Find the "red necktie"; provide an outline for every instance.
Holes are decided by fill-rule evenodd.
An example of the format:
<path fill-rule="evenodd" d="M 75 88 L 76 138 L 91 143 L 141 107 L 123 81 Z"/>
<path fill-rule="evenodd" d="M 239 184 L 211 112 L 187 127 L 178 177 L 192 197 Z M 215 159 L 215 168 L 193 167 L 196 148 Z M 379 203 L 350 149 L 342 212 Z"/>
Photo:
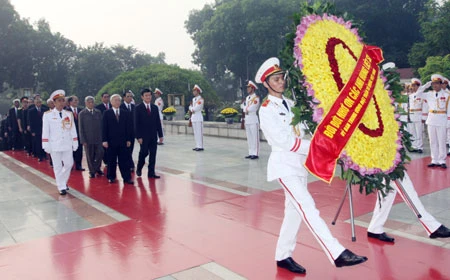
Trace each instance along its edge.
<path fill-rule="evenodd" d="M 146 104 L 148 116 L 149 115 L 151 114 L 150 107 L 151 106 L 147 105 Z"/>
<path fill-rule="evenodd" d="M 77 119 L 77 110 L 75 107 L 74 112 L 74 118 Z"/>

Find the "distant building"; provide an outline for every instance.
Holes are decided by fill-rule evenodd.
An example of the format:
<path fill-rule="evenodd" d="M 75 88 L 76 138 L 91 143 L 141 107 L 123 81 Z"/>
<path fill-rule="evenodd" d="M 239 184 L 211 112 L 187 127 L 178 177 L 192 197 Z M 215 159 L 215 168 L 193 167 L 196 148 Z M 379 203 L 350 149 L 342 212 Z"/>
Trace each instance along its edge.
<path fill-rule="evenodd" d="M 403 84 L 412 82 L 411 81 L 411 79 L 415 77 L 414 72 L 414 68 L 400 68 L 396 70 L 400 75 L 400 82 Z"/>

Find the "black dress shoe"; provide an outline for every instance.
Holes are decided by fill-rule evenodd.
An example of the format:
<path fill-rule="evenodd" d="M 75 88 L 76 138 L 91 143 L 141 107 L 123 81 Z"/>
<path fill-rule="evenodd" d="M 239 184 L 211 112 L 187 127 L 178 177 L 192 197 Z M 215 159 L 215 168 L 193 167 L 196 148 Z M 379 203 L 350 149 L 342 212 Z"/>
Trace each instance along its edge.
<path fill-rule="evenodd" d="M 133 185 L 134 184 L 134 180 L 133 182 L 131 179 L 129 180 L 124 181 L 125 184 L 129 184 Z"/>
<path fill-rule="evenodd" d="M 196 151 L 198 150 L 198 148 L 194 148 L 191 150 Z"/>
<path fill-rule="evenodd" d="M 80 166 L 79 166 L 75 168 L 77 169 L 75 170 L 81 171 L 85 171 L 85 169 Z"/>
<path fill-rule="evenodd" d="M 347 249 L 345 249 L 334 262 L 336 266 L 336 267 L 351 266 L 359 264 L 364 262 L 367 261 L 367 257 L 363 256 L 359 256 Z"/>
<path fill-rule="evenodd" d="M 367 232 L 367 236 L 370 238 L 374 238 L 384 242 L 387 242 L 394 243 L 395 239 L 394 238 L 389 236 L 384 232 L 380 234 L 370 233 L 372 232 Z"/>
<path fill-rule="evenodd" d="M 442 168 L 444 169 L 447 169 L 447 165 L 445 163 L 438 166 Z"/>
<path fill-rule="evenodd" d="M 148 179 L 149 178 L 159 179 L 161 177 L 158 175 L 152 174 L 154 175 L 148 175 Z"/>
<path fill-rule="evenodd" d="M 100 170 L 98 170 L 97 173 L 98 175 L 103 176 L 104 174 L 104 172 Z"/>
<path fill-rule="evenodd" d="M 67 191 L 65 190 L 60 190 L 59 193 L 61 195 L 66 195 L 67 193 Z"/>
<path fill-rule="evenodd" d="M 136 171 L 136 175 L 139 177 L 143 176 L 142 175 L 142 170 L 141 169 L 137 169 Z"/>
<path fill-rule="evenodd" d="M 427 167 L 431 167 L 430 168 L 438 166 L 437 164 L 431 163 L 427 165 Z"/>
<path fill-rule="evenodd" d="M 419 149 L 416 150 L 417 153 L 422 154 L 423 152 L 423 150 Z"/>
<path fill-rule="evenodd" d="M 255 155 L 253 155 L 253 157 L 252 155 L 250 159 L 254 160 L 252 159 L 258 159 L 259 157 Z"/>
<path fill-rule="evenodd" d="M 114 179 L 108 179 L 108 182 L 110 183 L 114 183 L 117 181 Z"/>
<path fill-rule="evenodd" d="M 204 151 L 204 148 L 198 148 L 197 151 Z"/>
<path fill-rule="evenodd" d="M 249 155 L 244 158 L 248 159 L 252 159 L 250 158 L 253 156 Z"/>
<path fill-rule="evenodd" d="M 290 257 L 280 261 L 277 261 L 277 265 L 278 267 L 286 269 L 294 273 L 303 274 L 307 273 L 306 272 L 306 269 L 299 264 L 294 261 L 291 257 Z"/>
<path fill-rule="evenodd" d="M 158 142 L 157 145 L 164 145 L 164 143 L 162 142 Z"/>
<path fill-rule="evenodd" d="M 95 173 L 89 173 L 89 177 L 91 178 L 95 178 Z"/>
<path fill-rule="evenodd" d="M 449 153 L 448 151 L 447 156 L 450 156 L 450 152 Z"/>
<path fill-rule="evenodd" d="M 443 225 L 441 225 L 438 229 L 429 236 L 431 239 L 440 238 L 446 238 L 450 237 L 450 229 L 449 229 Z"/>

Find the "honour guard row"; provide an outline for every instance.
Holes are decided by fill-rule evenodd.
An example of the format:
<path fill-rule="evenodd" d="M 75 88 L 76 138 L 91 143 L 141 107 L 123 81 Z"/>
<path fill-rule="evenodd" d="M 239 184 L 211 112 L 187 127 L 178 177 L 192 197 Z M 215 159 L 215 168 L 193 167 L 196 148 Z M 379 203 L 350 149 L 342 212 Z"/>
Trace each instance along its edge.
<path fill-rule="evenodd" d="M 408 131 L 412 136 L 412 152 L 423 153 L 423 133 L 424 129 L 423 124 L 427 125 L 428 135 L 431 153 L 431 163 L 427 166 L 431 168 L 436 167 L 446 169 L 447 167 L 445 161 L 447 156 L 450 155 L 450 147 L 447 151 L 447 144 L 450 144 L 450 112 L 449 97 L 450 93 L 448 88 L 449 80 L 439 74 L 433 74 L 430 81 L 423 85 L 419 79 L 413 78 L 407 90 L 408 98 L 407 103 L 401 104 L 402 110 L 407 113 L 403 117 L 402 121 L 407 122 Z"/>

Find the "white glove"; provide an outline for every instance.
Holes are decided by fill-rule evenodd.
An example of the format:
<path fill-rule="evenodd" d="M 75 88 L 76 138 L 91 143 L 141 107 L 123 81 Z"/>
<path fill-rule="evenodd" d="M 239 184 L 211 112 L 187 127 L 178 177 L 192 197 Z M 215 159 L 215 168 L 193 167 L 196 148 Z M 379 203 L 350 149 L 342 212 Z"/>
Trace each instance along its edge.
<path fill-rule="evenodd" d="M 73 142 L 72 149 L 73 147 L 73 151 L 76 151 L 78 148 L 78 142 Z"/>
<path fill-rule="evenodd" d="M 425 89 L 429 88 L 431 86 L 432 82 L 433 81 L 428 81 L 424 86 Z"/>
<path fill-rule="evenodd" d="M 300 145 L 299 152 L 300 154 L 304 154 L 307 155 L 309 151 L 311 141 L 307 139 L 301 139 L 301 143 Z"/>

